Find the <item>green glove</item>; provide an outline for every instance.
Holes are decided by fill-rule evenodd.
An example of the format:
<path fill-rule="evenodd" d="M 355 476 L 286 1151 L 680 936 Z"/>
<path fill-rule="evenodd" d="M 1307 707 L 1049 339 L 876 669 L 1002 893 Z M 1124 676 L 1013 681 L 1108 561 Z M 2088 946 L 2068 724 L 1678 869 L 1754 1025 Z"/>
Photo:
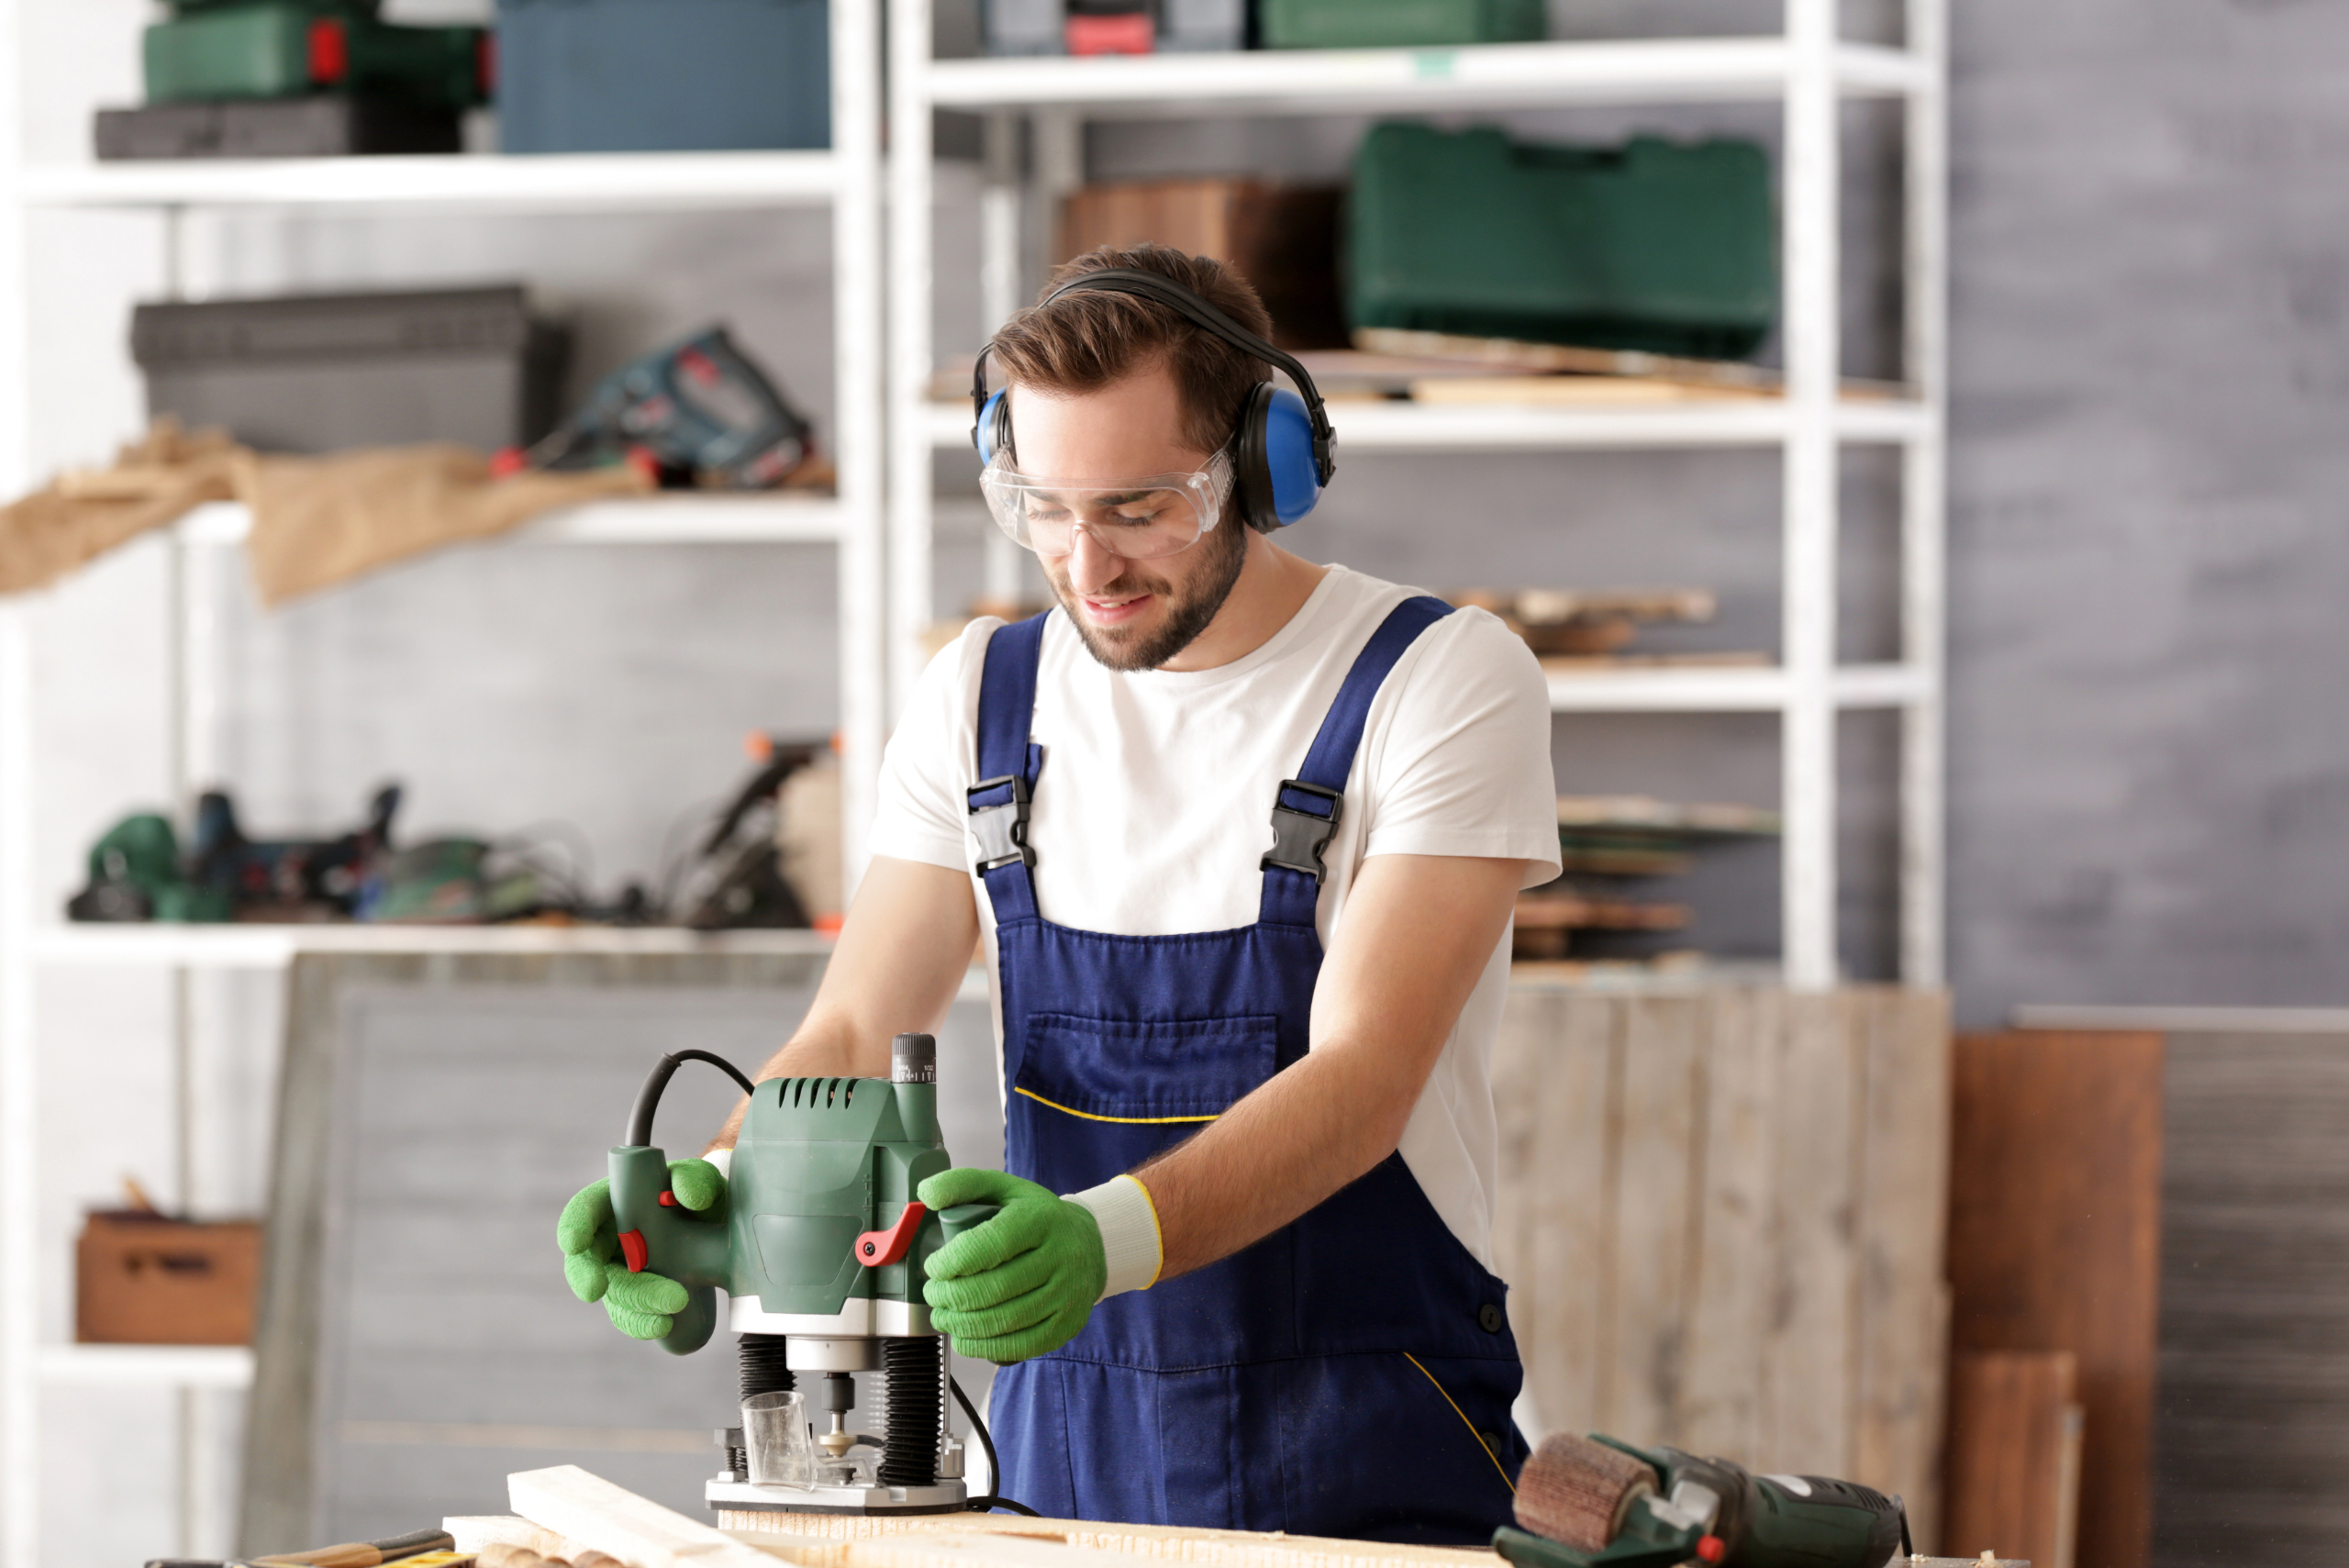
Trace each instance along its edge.
<path fill-rule="evenodd" d="M 1001 1365 L 1024 1361 L 1060 1348 L 1079 1333 L 1107 1284 L 1107 1262 L 1098 1225 L 1090 1211 L 1032 1183 L 1003 1173 L 955 1168 L 923 1181 L 917 1195 L 932 1212 L 978 1201 L 1000 1206 L 1000 1214 L 950 1241 L 929 1259 L 924 1294 L 937 1328 L 952 1337 L 959 1350 Z"/>
<path fill-rule="evenodd" d="M 620 1256 L 608 1182 L 599 1180 L 572 1196 L 558 1220 L 557 1238 L 568 1285 L 582 1302 L 602 1301 L 613 1324 L 627 1335 L 639 1340 L 658 1340 L 669 1334 L 674 1314 L 685 1310 L 689 1296 L 685 1285 L 655 1273 L 631 1273 Z M 727 1182 L 713 1164 L 700 1159 L 670 1163 L 670 1186 L 683 1208 L 722 1216 Z"/>

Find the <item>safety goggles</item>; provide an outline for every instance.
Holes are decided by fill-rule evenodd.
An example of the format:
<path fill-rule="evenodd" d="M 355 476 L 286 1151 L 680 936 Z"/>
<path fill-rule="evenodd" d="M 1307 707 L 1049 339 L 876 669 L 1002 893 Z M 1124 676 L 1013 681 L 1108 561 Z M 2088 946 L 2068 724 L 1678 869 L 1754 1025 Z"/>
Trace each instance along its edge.
<path fill-rule="evenodd" d="M 1232 489 L 1233 471 L 1229 453 L 1219 451 L 1205 468 L 1190 473 L 1159 475 L 1110 484 L 1078 484 L 1023 474 L 999 459 L 982 472 L 981 487 L 996 522 L 1016 542 L 1042 556 L 1058 557 L 1071 553 L 1079 529 L 1103 549 L 1126 559 L 1165 557 L 1187 549 L 1221 518 Z"/>

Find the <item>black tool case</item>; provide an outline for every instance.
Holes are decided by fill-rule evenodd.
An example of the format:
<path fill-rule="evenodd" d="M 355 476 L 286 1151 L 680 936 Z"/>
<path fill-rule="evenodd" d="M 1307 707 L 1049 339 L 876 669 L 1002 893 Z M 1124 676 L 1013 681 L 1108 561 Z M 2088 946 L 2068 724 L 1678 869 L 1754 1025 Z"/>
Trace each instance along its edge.
<path fill-rule="evenodd" d="M 374 97 L 326 95 L 287 99 L 181 103 L 99 110 L 95 118 L 95 153 L 101 161 L 214 158 L 320 157 L 382 154 L 447 154 L 462 150 L 462 120 L 456 110 Z"/>
<path fill-rule="evenodd" d="M 559 418 L 570 344 L 568 330 L 532 316 L 521 286 L 445 291 L 322 295 L 138 306 L 134 315 L 131 349 L 146 377 L 150 415 L 173 415 L 190 428 L 224 427 L 239 439 L 262 450 L 304 453 L 439 440 L 462 442 L 486 450 L 533 442 Z"/>

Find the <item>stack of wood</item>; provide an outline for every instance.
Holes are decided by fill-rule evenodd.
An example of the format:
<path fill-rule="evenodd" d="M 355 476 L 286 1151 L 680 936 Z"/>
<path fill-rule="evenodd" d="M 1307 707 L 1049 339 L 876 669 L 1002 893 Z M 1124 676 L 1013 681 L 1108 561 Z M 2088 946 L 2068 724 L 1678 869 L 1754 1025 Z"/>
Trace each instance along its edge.
<path fill-rule="evenodd" d="M 1716 595 L 1708 589 L 1678 587 L 1598 590 L 1551 588 L 1518 589 L 1469 588 L 1452 591 L 1446 597 L 1456 606 L 1484 609 L 1497 616 L 1527 642 L 1551 674 L 1570 674 L 1623 668 L 1757 666 L 1769 662 L 1762 652 L 1653 652 L 1630 648 L 1642 627 L 1665 624 L 1702 624 L 1711 621 L 1719 608 Z"/>
<path fill-rule="evenodd" d="M 1558 801 L 1563 874 L 1559 881 L 1520 895 L 1517 905 L 1513 953 L 1520 962 L 1558 962 L 1573 957 L 1575 932 L 1672 932 L 1689 926 L 1693 913 L 1685 903 L 1654 901 L 1626 891 L 1627 884 L 1685 873 L 1692 868 L 1701 844 L 1776 834 L 1777 815 L 1756 807 L 1722 804 L 1679 805 L 1644 796 L 1568 796 Z M 1696 954 L 1675 951 L 1661 955 L 1658 968 L 1685 968 L 1702 962 Z"/>

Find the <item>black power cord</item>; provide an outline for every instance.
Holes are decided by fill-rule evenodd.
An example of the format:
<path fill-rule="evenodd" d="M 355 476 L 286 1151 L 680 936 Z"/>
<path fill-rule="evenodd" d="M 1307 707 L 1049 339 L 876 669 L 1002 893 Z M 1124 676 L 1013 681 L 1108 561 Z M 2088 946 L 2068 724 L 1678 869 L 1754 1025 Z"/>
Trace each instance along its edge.
<path fill-rule="evenodd" d="M 684 1062 L 694 1060 L 717 1066 L 734 1081 L 747 1095 L 756 1094 L 755 1084 L 731 1062 L 710 1052 L 696 1049 L 686 1049 L 662 1056 L 646 1080 L 632 1108 L 625 1135 L 628 1148 L 650 1146 L 654 1116 L 668 1083 Z"/>
<path fill-rule="evenodd" d="M 1001 1478 L 996 1451 L 988 1429 L 965 1393 L 950 1375 L 949 1382 L 953 1396 L 964 1410 L 987 1460 L 992 1485 L 999 1486 Z M 985 1513 L 1000 1507 L 1030 1518 L 1041 1518 L 1038 1511 L 1023 1504 L 998 1495 L 990 1494 L 968 1499 L 968 1510 Z"/>

